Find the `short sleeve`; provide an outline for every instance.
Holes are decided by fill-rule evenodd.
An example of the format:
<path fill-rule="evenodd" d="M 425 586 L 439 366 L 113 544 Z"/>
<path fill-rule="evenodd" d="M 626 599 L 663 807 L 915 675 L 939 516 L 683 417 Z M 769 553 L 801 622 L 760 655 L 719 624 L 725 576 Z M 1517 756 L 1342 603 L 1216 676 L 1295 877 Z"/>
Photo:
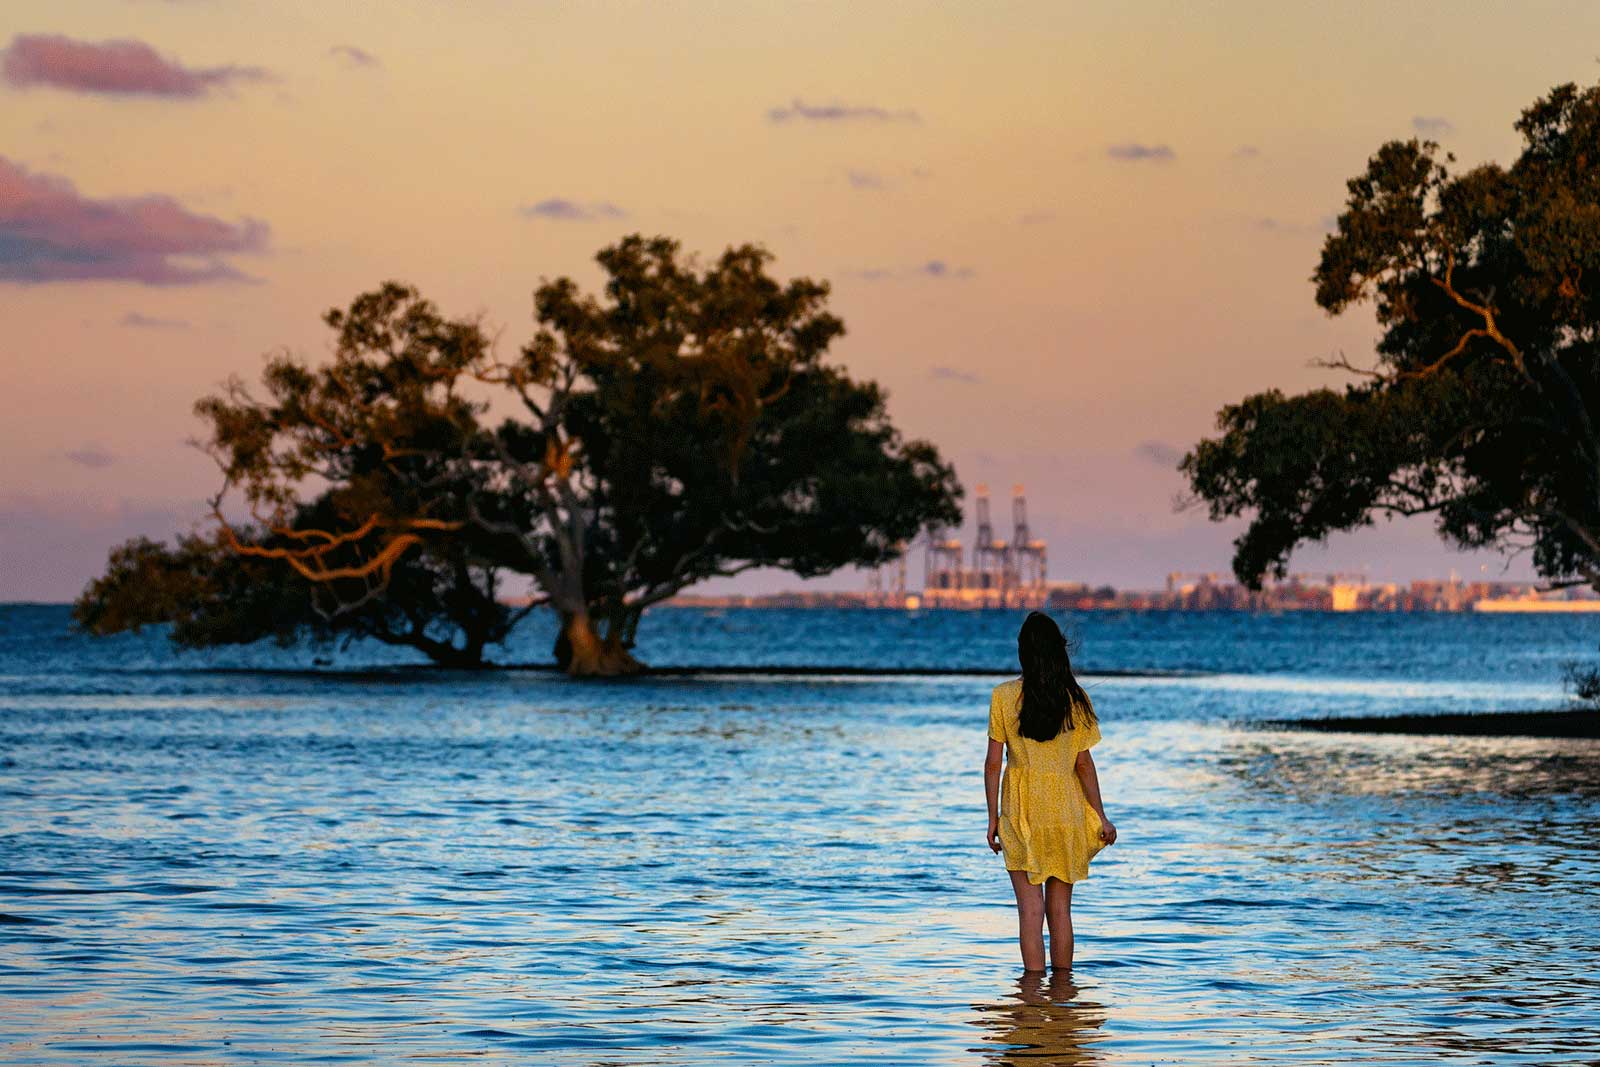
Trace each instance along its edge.
<path fill-rule="evenodd" d="M 1007 740 L 1005 729 L 1005 709 L 1000 687 L 995 687 L 992 692 L 989 716 L 988 735 L 991 740 L 1003 743 Z"/>
<path fill-rule="evenodd" d="M 1086 750 L 1091 748 L 1101 740 L 1101 735 L 1096 718 L 1091 718 L 1087 725 L 1081 728 L 1081 749 Z M 1093 715 L 1093 706 L 1085 694 L 1085 699 L 1089 712 Z"/>
<path fill-rule="evenodd" d="M 1085 750 L 1091 748 L 1101 740 L 1101 735 L 1097 722 L 1091 722 L 1086 729 L 1082 748 Z"/>

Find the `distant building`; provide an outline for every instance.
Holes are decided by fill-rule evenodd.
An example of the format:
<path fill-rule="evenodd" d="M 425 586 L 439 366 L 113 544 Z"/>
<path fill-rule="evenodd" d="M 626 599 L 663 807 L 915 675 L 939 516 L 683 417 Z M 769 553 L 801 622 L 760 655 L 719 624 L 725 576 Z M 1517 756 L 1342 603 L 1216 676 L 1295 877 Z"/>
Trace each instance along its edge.
<path fill-rule="evenodd" d="M 995 537 L 987 486 L 979 485 L 975 493 L 976 532 L 970 548 L 946 530 L 933 530 L 919 542 L 924 554 L 924 580 L 921 592 L 908 589 L 908 559 L 916 546 L 902 545 L 897 559 L 869 573 L 864 592 L 791 592 L 761 595 L 677 595 L 669 604 L 718 608 L 759 607 L 845 607 L 905 610 L 1009 608 L 1067 611 L 1286 612 L 1600 612 L 1600 598 L 1588 589 L 1547 590 L 1528 582 L 1464 582 L 1458 577 L 1374 584 L 1362 573 L 1295 573 L 1253 591 L 1220 572 L 1171 572 L 1160 591 L 1120 591 L 1110 586 L 1049 580 L 1047 543 L 1031 536 L 1023 487 L 1014 486 L 1012 500 L 1013 531 L 1010 540 Z"/>
<path fill-rule="evenodd" d="M 901 609 L 1006 607 L 1077 611 L 1425 612 L 1540 613 L 1551 612 L 1600 612 L 1600 599 L 1587 589 L 1542 590 L 1532 583 L 1419 580 L 1406 584 L 1369 582 L 1360 576 L 1332 574 L 1293 574 L 1283 581 L 1264 583 L 1260 590 L 1250 590 L 1219 575 L 1173 572 L 1164 590 L 1120 591 L 1108 586 L 1092 587 L 1083 582 L 1047 581 L 1042 585 L 1011 588 L 975 585 L 927 589 L 921 593 L 897 591 L 893 579 L 866 591 L 800 591 L 759 595 L 678 595 L 668 604 L 714 608 L 809 608 L 840 607 Z"/>
<path fill-rule="evenodd" d="M 1488 598 L 1474 601 L 1472 607 L 1473 612 L 1490 613 L 1539 613 L 1556 612 L 1567 613 L 1600 612 L 1600 598 L 1568 598 L 1558 599 L 1543 595 L 1523 595 L 1517 596 Z"/>

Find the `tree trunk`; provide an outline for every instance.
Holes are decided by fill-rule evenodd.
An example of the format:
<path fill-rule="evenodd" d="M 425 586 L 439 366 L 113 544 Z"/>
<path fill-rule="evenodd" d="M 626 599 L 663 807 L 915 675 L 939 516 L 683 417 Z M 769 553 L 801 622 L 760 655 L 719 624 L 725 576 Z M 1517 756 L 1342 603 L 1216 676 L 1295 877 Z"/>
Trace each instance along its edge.
<path fill-rule="evenodd" d="M 465 649 L 457 649 L 449 641 L 438 641 L 428 637 L 418 628 L 402 632 L 396 631 L 384 624 L 367 631 L 369 635 L 386 644 L 417 649 L 425 654 L 436 665 L 457 669 L 476 669 L 484 666 L 482 657 L 486 642 L 469 636 Z"/>
<path fill-rule="evenodd" d="M 571 677 L 637 675 L 646 669 L 642 663 L 633 657 L 617 634 L 602 638 L 595 628 L 592 618 L 585 612 L 562 614 L 562 628 L 555 642 L 555 656 L 558 663 Z"/>

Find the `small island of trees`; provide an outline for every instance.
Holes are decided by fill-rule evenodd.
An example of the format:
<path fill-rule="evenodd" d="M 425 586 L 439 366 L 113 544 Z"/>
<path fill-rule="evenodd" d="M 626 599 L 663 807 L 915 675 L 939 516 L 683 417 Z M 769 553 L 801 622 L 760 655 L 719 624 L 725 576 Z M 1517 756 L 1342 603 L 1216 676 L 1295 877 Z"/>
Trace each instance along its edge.
<path fill-rule="evenodd" d="M 84 590 L 72 609 L 77 626 L 100 635 L 166 622 L 180 648 L 272 640 L 282 645 L 366 638 L 415 648 L 442 665 L 473 667 L 531 611 L 545 606 L 560 616 L 555 661 L 572 675 L 619 675 L 644 669 L 632 653 L 642 612 L 696 582 L 765 566 L 807 577 L 890 560 L 926 525 L 959 523 L 961 490 L 950 464 L 926 441 L 904 439 L 889 419 L 883 391 L 824 359 L 845 326 L 827 310 L 828 284 L 803 278 L 780 282 L 767 272 L 770 253 L 755 245 L 734 246 L 702 268 L 668 238 L 631 235 L 597 254 L 606 279 L 601 294 L 586 294 L 568 277 L 542 281 L 534 295 L 535 332 L 513 360 L 499 359 L 479 319 L 447 319 L 413 287 L 393 280 L 322 316 L 337 338 L 332 362 L 314 367 L 286 353 L 269 358 L 257 397 L 237 376 L 194 405 L 208 432 L 192 441 L 216 461 L 223 483 L 209 502 L 209 529 L 180 535 L 173 546 L 140 537 L 112 549 L 107 570 Z M 515 608 L 496 599 L 500 581 L 511 574 L 529 577 L 537 596 Z M 229 520 L 224 503 L 240 493 L 252 520 Z M 508 399 L 516 414 L 489 420 L 493 396 Z"/>

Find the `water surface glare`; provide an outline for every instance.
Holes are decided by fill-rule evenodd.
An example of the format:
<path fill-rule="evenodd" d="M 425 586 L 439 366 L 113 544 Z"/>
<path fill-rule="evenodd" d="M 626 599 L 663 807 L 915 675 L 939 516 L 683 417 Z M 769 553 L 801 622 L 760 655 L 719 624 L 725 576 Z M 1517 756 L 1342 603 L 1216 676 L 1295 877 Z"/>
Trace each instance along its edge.
<path fill-rule="evenodd" d="M 1181 636 L 1217 675 L 1095 682 L 1106 742 L 1094 751 L 1120 838 L 1075 892 L 1079 963 L 1071 977 L 1019 978 L 1010 892 L 999 861 L 983 847 L 982 754 L 990 678 L 677 677 L 598 686 L 517 671 L 362 677 L 116 670 L 64 639 L 48 659 L 20 638 L 0 654 L 0 1061 L 9 1064 L 455 1063 L 650 1064 L 1491 1064 L 1599 1063 L 1600 743 L 1580 740 L 1343 736 L 1258 730 L 1251 720 L 1334 712 L 1556 706 L 1560 685 L 1528 669 L 1502 686 L 1420 649 L 1414 672 L 1254 671 L 1230 621 Z M 1462 628 L 1463 657 L 1485 658 L 1507 629 Z M 1351 644 L 1409 639 L 1402 625 L 1374 636 L 1352 621 Z M 870 642 L 870 616 L 840 612 L 834 622 Z"/>

